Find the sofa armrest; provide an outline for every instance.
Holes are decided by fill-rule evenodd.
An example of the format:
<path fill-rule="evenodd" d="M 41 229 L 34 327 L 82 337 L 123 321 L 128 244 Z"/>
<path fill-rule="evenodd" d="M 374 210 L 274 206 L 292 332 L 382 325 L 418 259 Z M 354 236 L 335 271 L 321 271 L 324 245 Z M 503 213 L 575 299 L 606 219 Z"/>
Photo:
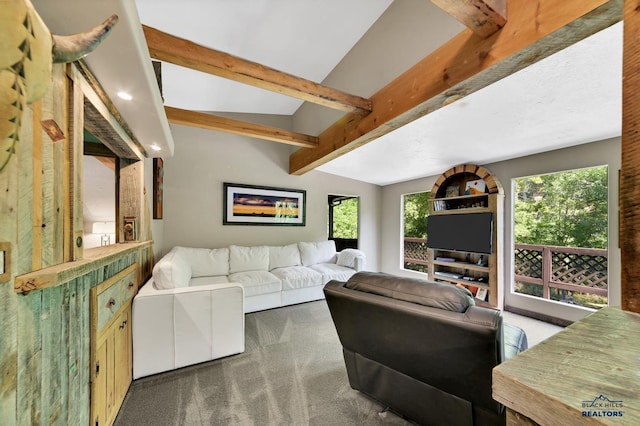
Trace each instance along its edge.
<path fill-rule="evenodd" d="M 356 257 L 354 260 L 354 268 L 356 272 L 359 272 L 363 270 L 365 265 L 365 258 L 363 257 Z"/>
<path fill-rule="evenodd" d="M 154 287 L 151 279 L 133 300 L 132 310 L 133 360 L 133 378 L 137 378 L 242 352 L 244 351 L 244 300 L 243 289 L 238 283 L 211 284 L 202 286 L 159 290 Z"/>
<path fill-rule="evenodd" d="M 347 267 L 353 269 L 358 272 L 364 269 L 366 259 L 365 254 L 361 250 L 355 249 L 345 249 L 337 253 L 335 263 L 341 266 Z"/>

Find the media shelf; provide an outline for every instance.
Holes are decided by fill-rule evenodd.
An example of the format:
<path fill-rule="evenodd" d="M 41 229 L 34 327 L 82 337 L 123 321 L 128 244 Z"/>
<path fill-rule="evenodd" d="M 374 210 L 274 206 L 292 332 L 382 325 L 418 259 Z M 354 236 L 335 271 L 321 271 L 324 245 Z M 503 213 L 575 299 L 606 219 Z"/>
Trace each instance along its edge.
<path fill-rule="evenodd" d="M 435 198 L 430 201 L 430 209 L 435 214 L 445 213 L 450 214 L 456 211 L 462 212 L 463 211 L 483 209 L 489 212 L 489 201 L 488 194 L 472 195 L 455 196 L 443 198 Z"/>
<path fill-rule="evenodd" d="M 491 253 L 484 253 L 456 250 L 451 248 L 459 248 L 460 241 L 455 242 L 456 238 L 442 240 L 444 248 L 428 248 L 429 265 L 428 274 L 430 279 L 466 287 L 477 297 L 486 292 L 486 299 L 475 299 L 478 305 L 501 309 L 503 305 L 503 215 L 504 192 L 501 185 L 489 171 L 483 167 L 475 165 L 461 165 L 448 170 L 439 177 L 434 185 L 429 202 L 429 215 L 458 215 L 474 213 L 492 213 L 492 231 L 484 237 L 482 233 L 476 235 L 478 240 L 490 238 Z M 470 187 L 484 189 L 483 194 L 472 191 L 465 192 Z"/>

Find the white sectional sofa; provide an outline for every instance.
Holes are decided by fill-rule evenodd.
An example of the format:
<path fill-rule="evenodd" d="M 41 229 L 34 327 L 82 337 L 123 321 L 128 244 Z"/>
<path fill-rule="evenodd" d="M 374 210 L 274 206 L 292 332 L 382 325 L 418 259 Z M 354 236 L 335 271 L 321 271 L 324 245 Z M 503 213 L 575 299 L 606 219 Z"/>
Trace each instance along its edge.
<path fill-rule="evenodd" d="M 152 277 L 135 296 L 132 307 L 134 371 L 135 378 L 239 353 L 244 351 L 244 314 L 324 298 L 323 286 L 331 280 L 347 281 L 354 273 L 363 269 L 365 260 L 363 252 L 350 249 L 337 253 L 334 240 L 319 242 L 303 242 L 280 246 L 257 246 L 249 247 L 233 245 L 227 248 L 207 249 L 201 248 L 175 247 L 154 265 Z"/>
<path fill-rule="evenodd" d="M 245 347 L 244 330 L 243 288 L 238 284 L 227 283 L 160 290 L 155 288 L 149 281 L 141 289 L 133 301 L 132 311 L 133 363 L 133 375 L 134 379 L 243 352 Z"/>

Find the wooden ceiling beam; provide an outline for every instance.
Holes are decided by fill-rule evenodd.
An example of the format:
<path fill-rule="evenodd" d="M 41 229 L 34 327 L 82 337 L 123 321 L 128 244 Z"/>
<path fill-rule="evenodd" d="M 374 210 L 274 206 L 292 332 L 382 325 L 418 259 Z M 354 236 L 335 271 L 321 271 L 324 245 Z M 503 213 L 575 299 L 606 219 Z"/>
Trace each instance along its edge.
<path fill-rule="evenodd" d="M 230 133 L 262 139 L 292 145 L 309 148 L 315 148 L 318 144 L 317 137 L 294 132 L 286 130 L 222 117 L 206 113 L 196 112 L 166 106 L 165 109 L 168 121 L 171 123 Z"/>
<path fill-rule="evenodd" d="M 315 149 L 300 149 L 290 156 L 290 174 L 301 175 L 344 154 L 440 108 L 447 104 L 477 91 L 615 23 L 622 19 L 622 0 L 541 0 L 531 1 L 509 0 L 509 19 L 501 31 L 486 39 L 479 38 L 470 30 L 465 30 L 419 62 L 371 97 L 375 109 L 365 117 L 347 114 L 319 135 L 319 146 Z"/>
<path fill-rule="evenodd" d="M 143 25 L 143 29 L 151 57 L 155 59 L 207 73 L 310 102 L 343 111 L 360 115 L 367 115 L 372 109 L 370 100 L 326 87 L 314 82 L 279 71 L 257 63 L 242 59 L 226 53 L 202 46 L 190 41 L 163 32 L 154 28 Z"/>
<path fill-rule="evenodd" d="M 430 0 L 437 6 L 460 22 L 472 31 L 478 36 L 484 39 L 492 35 L 503 28 L 507 20 L 507 0 L 472 0 L 468 1 L 452 0 Z"/>

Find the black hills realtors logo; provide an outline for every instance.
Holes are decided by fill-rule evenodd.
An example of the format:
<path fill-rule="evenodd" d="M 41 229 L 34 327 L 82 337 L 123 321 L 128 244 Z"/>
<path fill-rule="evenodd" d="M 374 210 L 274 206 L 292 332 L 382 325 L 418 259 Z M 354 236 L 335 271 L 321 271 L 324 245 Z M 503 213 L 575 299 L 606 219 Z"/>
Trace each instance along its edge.
<path fill-rule="evenodd" d="M 623 405 L 623 400 L 613 400 L 602 394 L 601 394 L 592 400 L 588 400 L 582 401 L 582 417 L 622 417 L 623 413 L 622 409 Z"/>

